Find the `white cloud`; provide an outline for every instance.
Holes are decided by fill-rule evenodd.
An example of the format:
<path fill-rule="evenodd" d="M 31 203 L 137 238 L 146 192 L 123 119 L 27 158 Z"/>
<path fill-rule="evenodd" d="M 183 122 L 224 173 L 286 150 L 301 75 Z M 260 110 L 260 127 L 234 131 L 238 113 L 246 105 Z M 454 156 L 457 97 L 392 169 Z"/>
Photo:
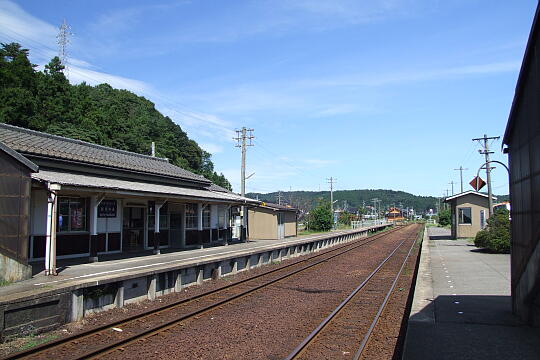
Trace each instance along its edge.
<path fill-rule="evenodd" d="M 224 141 L 232 142 L 233 137 L 237 134 L 233 131 L 234 126 L 228 121 L 214 115 L 200 112 L 195 112 L 191 110 L 185 110 L 180 107 L 171 107 L 172 103 L 167 100 L 167 104 L 158 108 L 162 113 L 168 116 L 183 127 L 187 128 L 191 132 L 197 133 L 197 135 Z M 160 101 L 158 98 L 157 104 L 159 105 Z"/>
<path fill-rule="evenodd" d="M 400 72 L 388 73 L 380 73 L 374 72 L 367 74 L 349 74 L 317 79 L 309 79 L 297 81 L 299 86 L 310 87 L 330 87 L 353 86 L 366 87 L 381 86 L 405 83 L 450 79 L 467 76 L 493 74 L 517 71 L 520 66 L 520 61 L 508 61 L 503 62 L 480 64 L 452 67 L 423 70 L 405 70 Z"/>
<path fill-rule="evenodd" d="M 318 159 L 305 159 L 304 162 L 311 165 L 318 166 L 318 167 L 325 166 L 333 164 L 336 164 L 337 162 L 336 160 Z"/>
<path fill-rule="evenodd" d="M 106 83 L 117 89 L 124 89 L 132 91 L 136 93 L 141 93 L 149 91 L 152 88 L 147 84 L 141 81 L 122 77 L 114 75 L 73 66 L 70 66 L 69 71 L 69 78 L 71 83 L 78 83 L 85 82 L 92 85 L 96 85 Z"/>
<path fill-rule="evenodd" d="M 0 1 L 0 34 L 16 40 L 18 39 L 22 42 L 28 41 L 27 47 L 32 44 L 44 47 L 56 48 L 56 35 L 59 29 L 31 15 L 25 11 L 18 5 L 10 1 Z"/>
<path fill-rule="evenodd" d="M 212 143 L 199 143 L 200 147 L 211 154 L 214 154 L 223 152 L 223 147 L 220 145 Z"/>

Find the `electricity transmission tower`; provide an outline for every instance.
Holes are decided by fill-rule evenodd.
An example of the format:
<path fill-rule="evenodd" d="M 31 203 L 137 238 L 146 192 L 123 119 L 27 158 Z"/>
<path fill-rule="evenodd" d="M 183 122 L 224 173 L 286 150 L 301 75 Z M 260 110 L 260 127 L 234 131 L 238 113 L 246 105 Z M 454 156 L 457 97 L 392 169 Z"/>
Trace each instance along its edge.
<path fill-rule="evenodd" d="M 463 170 L 468 170 L 468 168 L 464 168 L 460 165 L 461 166 L 457 169 L 455 169 L 453 170 L 460 171 L 460 175 L 461 189 L 461 193 L 463 193 Z"/>
<path fill-rule="evenodd" d="M 249 146 L 253 146 L 252 139 L 254 139 L 253 133 L 253 129 L 248 129 L 245 127 L 239 130 L 235 130 L 237 134 L 237 137 L 232 139 L 237 140 L 237 144 L 234 146 L 241 148 L 242 159 L 241 162 L 241 196 L 244 197 L 245 195 L 245 182 L 246 178 L 245 174 L 246 160 L 246 148 Z M 241 236 L 241 240 L 246 240 L 246 220 L 247 216 L 246 211 L 246 207 L 242 205 L 242 217 Z M 249 140 L 249 143 L 246 141 Z"/>
<path fill-rule="evenodd" d="M 59 28 L 59 32 L 57 36 L 57 41 L 59 48 L 59 57 L 61 62 L 64 67 L 64 75 L 69 79 L 68 55 L 67 45 L 70 43 L 69 37 L 72 35 L 70 26 L 64 18 L 62 25 Z"/>
<path fill-rule="evenodd" d="M 496 140 L 500 138 L 499 136 L 493 137 L 488 137 L 485 133 L 482 138 L 476 138 L 471 140 L 477 141 L 483 146 L 483 150 L 479 150 L 479 153 L 485 155 L 485 160 L 486 174 L 488 190 L 489 216 L 493 215 L 493 201 L 492 194 L 491 179 L 491 175 L 490 154 L 495 152 L 489 151 L 489 147 L 488 140 Z"/>

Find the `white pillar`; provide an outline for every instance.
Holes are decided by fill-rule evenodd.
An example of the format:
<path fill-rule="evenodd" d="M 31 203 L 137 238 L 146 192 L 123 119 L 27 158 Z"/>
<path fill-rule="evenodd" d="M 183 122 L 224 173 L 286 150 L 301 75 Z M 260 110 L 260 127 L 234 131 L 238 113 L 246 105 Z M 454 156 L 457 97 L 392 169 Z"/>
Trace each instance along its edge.
<path fill-rule="evenodd" d="M 202 217 L 203 213 L 203 205 L 202 203 L 198 203 L 197 206 L 197 210 L 198 218 L 197 216 L 198 224 L 198 230 L 201 231 L 203 230 L 203 221 Z"/>
<path fill-rule="evenodd" d="M 185 248 L 186 244 L 186 216 L 185 205 L 184 203 L 181 213 L 182 213 L 181 218 L 182 218 L 181 223 L 182 234 L 181 235 L 181 248 Z"/>
<path fill-rule="evenodd" d="M 47 217 L 46 238 L 45 261 L 45 275 L 56 275 L 56 229 L 57 207 L 57 194 L 54 192 L 60 190 L 60 185 L 56 184 L 48 184 L 48 196 Z"/>
<path fill-rule="evenodd" d="M 90 216 L 89 220 L 90 226 L 90 235 L 94 235 L 93 236 L 97 235 L 97 227 L 98 207 L 99 203 L 97 195 L 92 195 L 90 199 Z"/>

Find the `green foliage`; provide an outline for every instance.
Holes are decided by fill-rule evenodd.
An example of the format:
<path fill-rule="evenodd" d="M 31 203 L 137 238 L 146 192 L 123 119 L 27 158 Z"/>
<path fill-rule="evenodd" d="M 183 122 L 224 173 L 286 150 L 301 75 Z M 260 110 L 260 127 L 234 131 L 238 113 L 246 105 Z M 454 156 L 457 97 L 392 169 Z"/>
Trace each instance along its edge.
<path fill-rule="evenodd" d="M 438 215 L 438 222 L 440 226 L 447 226 L 451 224 L 451 211 L 448 209 L 444 209 L 446 210 L 441 210 Z"/>
<path fill-rule="evenodd" d="M 494 252 L 501 253 L 510 253 L 510 228 L 509 211 L 503 208 L 495 211 L 495 212 L 487 221 L 487 225 L 486 229 L 479 231 L 475 238 L 475 246 L 482 248 L 486 248 Z"/>
<path fill-rule="evenodd" d="M 349 226 L 351 225 L 351 221 L 356 217 L 355 215 L 347 212 L 342 212 L 339 217 L 338 219 L 338 223 Z"/>
<path fill-rule="evenodd" d="M 332 228 L 333 222 L 333 218 L 330 203 L 326 201 L 321 200 L 317 206 L 309 212 L 308 225 L 310 230 L 321 231 L 328 231 Z"/>
<path fill-rule="evenodd" d="M 151 142 L 156 142 L 156 156 L 168 158 L 171 163 L 204 176 L 215 183 L 231 191 L 232 187 L 223 174 L 218 174 L 214 169 L 210 154 L 205 151 L 168 117 L 161 114 L 152 102 L 129 91 L 115 89 L 107 84 L 92 86 L 86 84 L 70 85 L 63 73 L 64 67 L 56 56 L 45 67 L 43 72 L 35 71 L 35 67 L 28 59 L 28 50 L 15 43 L 1 44 L 0 53 L 0 122 L 81 140 L 143 154 L 150 153 Z"/>

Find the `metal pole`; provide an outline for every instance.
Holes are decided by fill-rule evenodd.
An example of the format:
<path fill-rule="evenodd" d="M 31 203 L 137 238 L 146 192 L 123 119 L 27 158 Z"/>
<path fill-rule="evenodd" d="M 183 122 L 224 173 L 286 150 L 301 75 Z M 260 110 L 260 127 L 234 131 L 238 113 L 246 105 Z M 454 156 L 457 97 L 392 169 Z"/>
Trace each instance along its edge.
<path fill-rule="evenodd" d="M 491 175 L 491 171 L 489 153 L 488 143 L 488 139 L 486 134 L 484 134 L 485 160 L 486 158 L 486 171 L 488 190 L 489 217 L 493 216 L 493 202 L 492 196 Z"/>

